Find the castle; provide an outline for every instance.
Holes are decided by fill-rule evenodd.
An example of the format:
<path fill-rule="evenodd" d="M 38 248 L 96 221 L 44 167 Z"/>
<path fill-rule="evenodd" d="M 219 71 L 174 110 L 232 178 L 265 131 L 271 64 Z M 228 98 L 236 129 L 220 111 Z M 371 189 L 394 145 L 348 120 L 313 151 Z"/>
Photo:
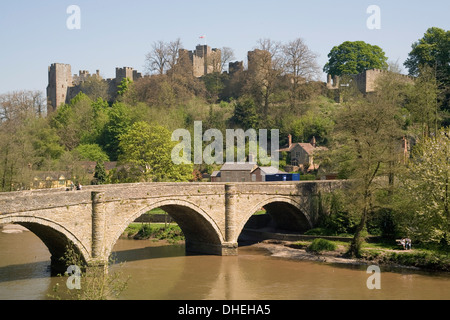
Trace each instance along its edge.
<path fill-rule="evenodd" d="M 79 74 L 72 75 L 70 64 L 53 63 L 48 69 L 47 103 L 47 114 L 49 114 L 62 104 L 69 103 L 81 90 L 82 83 L 92 78 L 96 78 L 106 82 L 108 88 L 108 92 L 111 96 L 117 91 L 117 87 L 125 77 L 135 81 L 143 76 L 142 74 L 130 67 L 116 68 L 116 77 L 113 79 L 102 80 L 99 69 L 96 73 L 91 75 L 88 71 L 84 70 L 79 71 Z"/>
<path fill-rule="evenodd" d="M 376 91 L 377 79 L 382 75 L 390 72 L 391 71 L 376 69 L 372 69 L 370 70 L 366 70 L 359 74 L 350 76 L 350 81 L 354 82 L 357 88 L 361 93 L 365 94 L 372 93 Z M 347 83 L 341 83 L 341 79 L 338 75 L 333 77 L 329 74 L 327 77 L 327 89 L 331 90 L 335 90 L 336 96 L 336 100 L 340 100 L 340 96 L 339 93 L 341 88 L 350 85 Z M 401 78 L 405 81 L 412 82 L 414 78 L 410 76 L 406 75 L 401 75 Z"/>
<path fill-rule="evenodd" d="M 142 74 L 130 67 L 116 68 L 116 78 L 103 80 L 100 75 L 100 71 L 97 69 L 95 74 L 90 74 L 87 70 L 82 70 L 77 74 L 72 75 L 71 64 L 53 63 L 48 69 L 47 104 L 47 115 L 54 111 L 62 104 L 69 103 L 81 90 L 82 84 L 92 78 L 96 78 L 107 83 L 109 96 L 114 96 L 117 91 L 117 87 L 125 77 L 135 81 L 143 77 Z M 201 77 L 207 74 L 215 72 L 220 72 L 222 68 L 221 61 L 221 50 L 204 45 L 198 45 L 194 51 L 190 51 L 183 49 L 179 49 L 179 61 L 184 61 L 183 67 L 187 69 L 194 77 Z"/>
<path fill-rule="evenodd" d="M 221 72 L 222 67 L 221 64 L 221 50 L 216 48 L 212 48 L 206 45 L 197 45 L 195 51 L 189 51 L 185 49 L 179 49 L 179 59 L 185 61 L 189 61 L 188 66 L 194 77 L 199 77 L 215 72 Z"/>
<path fill-rule="evenodd" d="M 49 114 L 54 111 L 62 104 L 69 103 L 81 90 L 83 83 L 93 78 L 105 81 L 107 85 L 108 95 L 112 97 L 116 94 L 118 85 L 126 78 L 135 81 L 143 77 L 142 74 L 130 67 L 116 68 L 116 78 L 103 80 L 100 75 L 100 71 L 97 69 L 95 74 L 90 74 L 87 70 L 82 70 L 77 74 L 72 75 L 70 64 L 53 63 L 48 69 L 47 104 L 47 113 Z M 211 73 L 222 71 L 222 63 L 221 50 L 204 45 L 197 45 L 195 50 L 191 51 L 184 49 L 180 49 L 178 60 L 182 68 L 189 73 L 198 78 Z M 379 76 L 388 71 L 376 69 L 371 69 L 351 77 L 359 91 L 365 94 L 376 91 L 376 81 Z M 255 75 L 264 72 L 263 69 L 271 68 L 271 56 L 269 52 L 264 50 L 256 49 L 248 52 L 248 70 Z M 341 84 L 341 77 L 328 75 L 328 77 L 326 85 L 327 89 L 334 92 L 336 101 L 340 102 L 340 93 L 343 86 L 347 86 L 350 84 Z M 239 71 L 243 71 L 244 66 L 242 61 L 229 62 L 229 75 L 233 74 Z M 411 76 L 403 76 L 406 81 L 413 81 Z"/>

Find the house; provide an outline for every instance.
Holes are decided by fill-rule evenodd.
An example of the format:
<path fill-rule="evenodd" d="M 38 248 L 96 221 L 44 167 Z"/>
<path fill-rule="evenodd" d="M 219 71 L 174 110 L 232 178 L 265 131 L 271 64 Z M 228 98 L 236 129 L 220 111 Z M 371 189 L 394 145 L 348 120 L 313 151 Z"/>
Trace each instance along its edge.
<path fill-rule="evenodd" d="M 251 173 L 258 167 L 256 163 L 251 162 L 247 163 L 226 163 L 221 167 L 220 172 L 220 178 L 216 172 L 215 180 L 218 182 L 251 182 L 252 178 Z M 217 181 L 218 177 L 220 179 Z"/>
<path fill-rule="evenodd" d="M 214 171 L 211 175 L 211 182 L 257 182 L 266 181 L 266 176 L 272 176 L 276 174 L 286 174 L 286 172 L 281 171 L 277 168 L 271 167 L 261 167 L 252 161 L 248 163 L 225 163 L 219 171 Z"/>
<path fill-rule="evenodd" d="M 72 173 L 68 172 L 40 171 L 42 172 L 36 172 L 34 175 L 32 184 L 31 189 L 57 188 L 65 188 L 69 187 L 72 183 Z"/>
<path fill-rule="evenodd" d="M 255 182 L 266 181 L 266 176 L 271 175 L 283 173 L 286 173 L 282 171 L 281 172 L 278 168 L 272 167 L 256 167 L 251 173 L 252 182 Z"/>
<path fill-rule="evenodd" d="M 279 150 L 281 152 L 288 152 L 290 155 L 290 164 L 294 170 L 287 170 L 290 171 L 298 171 L 294 169 L 296 168 L 305 172 L 307 171 L 318 170 L 319 164 L 314 162 L 314 152 L 321 150 L 328 150 L 324 147 L 318 147 L 314 136 L 310 143 L 292 143 L 292 135 L 288 135 L 288 146 Z"/>

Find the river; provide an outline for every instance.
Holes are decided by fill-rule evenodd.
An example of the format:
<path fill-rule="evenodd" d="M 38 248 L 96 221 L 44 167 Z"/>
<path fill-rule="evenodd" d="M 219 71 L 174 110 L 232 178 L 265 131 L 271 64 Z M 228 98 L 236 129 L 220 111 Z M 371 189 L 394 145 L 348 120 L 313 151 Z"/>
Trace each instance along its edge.
<path fill-rule="evenodd" d="M 239 255 L 230 257 L 185 255 L 184 246 L 167 244 L 148 241 L 126 240 L 120 239 L 114 249 L 115 262 L 111 271 L 120 270 L 124 277 L 130 276 L 127 289 L 121 294 L 120 299 L 127 300 L 201 300 L 288 300 L 343 299 L 348 300 L 359 299 L 405 299 L 409 300 L 422 299 L 450 299 L 450 273 L 433 273 L 401 268 L 395 269 L 386 269 L 381 267 L 380 279 L 381 289 L 367 289 L 367 279 L 372 275 L 367 273 L 367 266 L 354 266 L 277 258 L 270 255 L 267 251 L 256 246 L 239 246 Z M 26 231 L 21 233 L 0 233 L 0 300 L 45 300 L 52 291 L 52 287 L 62 279 L 50 276 L 50 255 L 44 244 L 31 232 Z"/>

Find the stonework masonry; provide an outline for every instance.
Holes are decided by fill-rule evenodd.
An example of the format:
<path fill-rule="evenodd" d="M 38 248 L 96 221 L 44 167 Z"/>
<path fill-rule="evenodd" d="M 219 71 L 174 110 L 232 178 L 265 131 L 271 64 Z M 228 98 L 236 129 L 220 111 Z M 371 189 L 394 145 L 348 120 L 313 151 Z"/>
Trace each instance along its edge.
<path fill-rule="evenodd" d="M 390 72 L 386 70 L 374 69 L 370 69 L 372 70 L 367 70 L 359 74 L 352 76 L 351 79 L 356 82 L 356 85 L 360 92 L 365 93 L 363 94 L 374 92 L 376 91 L 376 82 L 379 77 L 384 74 Z M 334 76 L 328 75 L 327 80 L 327 88 L 330 90 L 338 90 L 341 88 L 341 78 L 338 76 Z M 406 81 L 413 81 L 413 77 L 405 75 L 402 75 L 402 78 Z M 347 85 L 345 84 L 342 83 L 342 85 Z"/>
<path fill-rule="evenodd" d="M 313 228 L 319 219 L 315 212 L 318 196 L 345 187 L 345 181 L 332 181 L 236 183 L 147 183 L 93 186 L 87 186 L 81 191 L 39 190 L 5 193 L 0 194 L 0 225 L 14 223 L 22 225 L 34 232 L 48 248 L 55 263 L 63 256 L 67 245 L 73 244 L 87 264 L 106 263 L 116 242 L 129 224 L 145 213 L 155 208 L 160 208 L 167 212 L 181 228 L 186 238 L 186 251 L 206 254 L 225 255 L 236 255 L 238 248 L 238 238 L 246 223 L 254 213 L 264 207 L 274 220 L 275 224 L 281 229 L 300 232 Z"/>
<path fill-rule="evenodd" d="M 185 49 L 179 49 L 179 56 L 186 61 L 189 61 L 189 68 L 192 68 L 192 73 L 194 77 L 201 77 L 207 74 L 221 71 L 221 50 L 216 48 L 212 48 L 207 45 L 197 45 L 195 51 L 189 51 Z"/>
<path fill-rule="evenodd" d="M 108 91 L 110 95 L 114 94 L 116 91 L 118 86 L 124 78 L 128 78 L 134 81 L 142 77 L 142 74 L 130 67 L 116 68 L 116 78 L 103 80 L 100 75 L 100 71 L 97 69 L 95 74 L 91 74 L 86 70 L 80 70 L 78 74 L 72 75 L 71 68 L 71 64 L 53 63 L 48 69 L 47 103 L 47 113 L 49 114 L 57 109 L 61 105 L 70 102 L 80 91 L 80 86 L 86 81 L 93 77 L 100 79 L 108 84 Z"/>

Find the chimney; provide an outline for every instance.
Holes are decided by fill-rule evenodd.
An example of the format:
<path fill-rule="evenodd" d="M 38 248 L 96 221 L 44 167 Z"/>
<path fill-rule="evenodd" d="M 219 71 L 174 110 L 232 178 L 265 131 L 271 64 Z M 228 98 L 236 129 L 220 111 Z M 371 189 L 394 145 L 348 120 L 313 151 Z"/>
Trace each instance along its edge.
<path fill-rule="evenodd" d="M 316 140 L 314 136 L 313 137 L 310 143 L 313 147 L 316 147 Z"/>
<path fill-rule="evenodd" d="M 292 136 L 290 133 L 288 136 L 288 147 L 291 147 L 292 143 Z"/>

